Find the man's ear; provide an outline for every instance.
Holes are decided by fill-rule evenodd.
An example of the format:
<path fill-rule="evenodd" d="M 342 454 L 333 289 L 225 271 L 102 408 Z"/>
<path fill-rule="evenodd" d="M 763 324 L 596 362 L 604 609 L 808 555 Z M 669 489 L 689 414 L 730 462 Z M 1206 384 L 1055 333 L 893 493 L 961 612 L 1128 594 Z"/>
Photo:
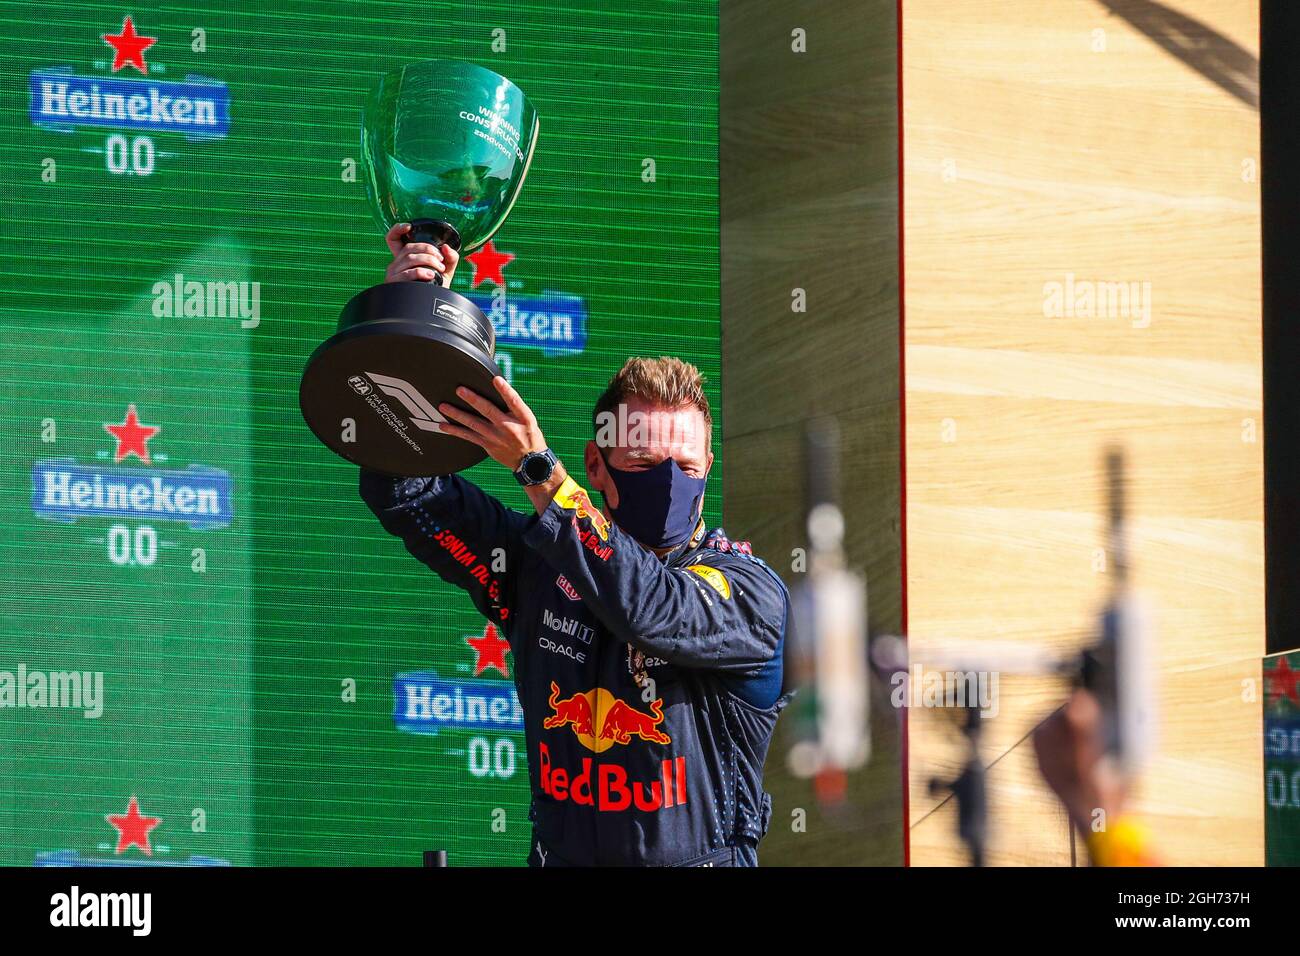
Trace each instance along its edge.
<path fill-rule="evenodd" d="M 594 440 L 589 440 L 584 447 L 584 467 L 588 482 L 594 486 L 597 482 L 599 462 L 599 453 Z"/>

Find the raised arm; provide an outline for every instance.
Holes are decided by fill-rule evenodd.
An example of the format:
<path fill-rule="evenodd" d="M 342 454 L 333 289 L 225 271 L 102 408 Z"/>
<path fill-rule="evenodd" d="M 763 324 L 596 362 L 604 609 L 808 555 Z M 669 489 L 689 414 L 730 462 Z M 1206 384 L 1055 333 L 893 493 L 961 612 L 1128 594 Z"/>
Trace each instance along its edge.
<path fill-rule="evenodd" d="M 464 478 L 455 475 L 412 478 L 391 478 L 363 468 L 360 472 L 359 493 L 387 531 L 402 540 L 408 551 L 449 583 L 467 592 L 476 607 L 491 621 L 505 624 L 509 617 L 509 584 L 521 551 L 523 530 L 532 519 L 509 509 Z"/>

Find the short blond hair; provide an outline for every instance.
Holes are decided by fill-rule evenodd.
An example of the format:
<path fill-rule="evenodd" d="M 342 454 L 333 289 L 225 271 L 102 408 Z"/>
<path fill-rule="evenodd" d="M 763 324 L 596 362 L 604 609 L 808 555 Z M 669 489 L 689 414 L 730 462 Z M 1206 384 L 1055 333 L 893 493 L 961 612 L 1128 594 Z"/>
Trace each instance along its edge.
<path fill-rule="evenodd" d="M 706 431 L 711 443 L 712 418 L 709 403 L 703 387 L 706 380 L 695 366 L 676 357 L 662 356 L 658 358 L 637 357 L 628 359 L 620 370 L 615 374 L 595 405 L 593 413 L 593 426 L 598 426 L 603 414 L 614 412 L 631 397 L 635 396 L 649 403 L 675 409 L 688 406 L 698 409 L 703 415 Z"/>

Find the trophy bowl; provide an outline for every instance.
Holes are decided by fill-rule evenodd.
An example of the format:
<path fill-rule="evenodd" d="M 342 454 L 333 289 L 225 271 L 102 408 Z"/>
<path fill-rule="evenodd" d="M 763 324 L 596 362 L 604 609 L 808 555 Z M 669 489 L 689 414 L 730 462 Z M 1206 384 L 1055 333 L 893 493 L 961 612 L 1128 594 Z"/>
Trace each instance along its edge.
<path fill-rule="evenodd" d="M 491 382 L 500 372 L 494 358 L 495 335 L 491 321 L 473 301 L 441 285 L 439 281 L 383 283 L 358 293 L 343 307 L 336 332 L 311 353 L 300 384 L 299 400 L 304 419 L 318 439 L 342 458 L 393 477 L 449 474 L 479 463 L 486 455 L 480 447 L 441 432 L 440 402 L 471 410 L 454 392 L 462 384 L 504 407 Z M 384 75 L 368 97 L 362 117 L 362 149 L 367 193 L 378 224 L 384 232 L 400 221 L 412 224 L 403 242 L 444 243 L 464 254 L 484 245 L 506 221 L 526 177 L 539 131 L 539 117 L 521 90 L 509 80 L 472 62 L 437 60 L 410 64 Z"/>

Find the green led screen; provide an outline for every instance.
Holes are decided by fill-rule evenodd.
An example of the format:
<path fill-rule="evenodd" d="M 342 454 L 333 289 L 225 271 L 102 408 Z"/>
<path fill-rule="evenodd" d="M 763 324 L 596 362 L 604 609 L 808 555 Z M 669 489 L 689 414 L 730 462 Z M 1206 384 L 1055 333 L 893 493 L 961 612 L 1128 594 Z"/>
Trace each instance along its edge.
<path fill-rule="evenodd" d="M 297 410 L 299 373 L 352 294 L 381 280 L 389 257 L 366 199 L 359 143 L 360 108 L 373 81 L 400 63 L 442 58 L 476 61 L 518 83 L 541 114 L 541 136 L 519 203 L 491 245 L 461 262 L 453 286 L 494 315 L 500 365 L 531 405 L 561 459 L 578 462 L 596 394 L 629 354 L 674 354 L 700 365 L 718 402 L 717 8 L 709 1 L 338 3 L 279 0 L 275 3 L 1 4 L 3 50 L 0 348 L 0 567 L 0 864 L 420 865 L 422 850 L 445 848 L 453 865 L 523 863 L 528 841 L 526 765 L 520 721 L 485 722 L 473 702 L 513 701 L 512 658 L 473 607 L 384 533 L 357 495 L 357 470 L 315 442 Z M 489 461 L 467 474 L 515 508 L 527 505 L 513 478 Z M 721 464 L 713 470 L 707 514 L 717 520 Z M 442 693 L 465 706 L 428 707 Z"/>

